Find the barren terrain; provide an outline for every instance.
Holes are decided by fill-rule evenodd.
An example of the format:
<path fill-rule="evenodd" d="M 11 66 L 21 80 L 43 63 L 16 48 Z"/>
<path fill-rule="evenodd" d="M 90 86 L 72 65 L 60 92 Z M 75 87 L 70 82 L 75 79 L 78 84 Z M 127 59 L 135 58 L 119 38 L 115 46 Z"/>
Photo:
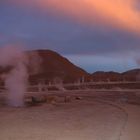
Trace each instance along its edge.
<path fill-rule="evenodd" d="M 110 92 L 78 91 L 79 92 L 70 91 L 72 92 L 67 92 L 63 93 L 61 92 L 49 93 L 54 96 L 58 95 L 59 99 L 52 103 L 40 103 L 35 105 L 18 108 L 9 107 L 5 105 L 1 104 L 0 109 L 0 139 L 3 140 L 139 140 L 140 138 L 139 129 L 140 131 L 140 107 L 137 103 L 137 101 L 135 105 L 133 98 L 133 104 L 126 100 L 124 94 Z M 68 102 L 64 102 L 62 98 L 69 96 L 70 100 Z M 77 101 L 76 97 L 80 97 Z M 1 97 L 3 95 L 1 92 Z M 131 96 L 133 97 L 133 93 Z"/>

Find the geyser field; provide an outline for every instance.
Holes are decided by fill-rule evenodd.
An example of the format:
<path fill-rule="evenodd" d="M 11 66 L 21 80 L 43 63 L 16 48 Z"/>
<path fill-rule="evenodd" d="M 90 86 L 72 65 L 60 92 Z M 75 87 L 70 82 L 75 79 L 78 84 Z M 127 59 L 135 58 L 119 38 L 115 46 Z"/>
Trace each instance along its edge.
<path fill-rule="evenodd" d="M 42 81 L 38 81 L 38 85 L 31 85 L 28 80 L 30 72 L 27 68 L 30 67 L 32 68 L 32 73 L 36 73 L 39 69 L 39 65 L 41 61 L 38 54 L 34 54 L 36 59 L 32 59 L 32 64 L 34 65 L 29 65 L 29 57 L 27 57 L 21 48 L 17 47 L 5 47 L 0 50 L 0 66 L 4 69 L 8 67 L 8 71 L 4 72 L 1 77 L 4 82 L 4 85 L 0 87 L 0 140 L 140 140 L 139 128 L 140 129 L 140 89 L 127 89 L 126 87 L 133 83 L 132 87 L 139 84 L 139 81 L 133 82 L 132 83 L 128 81 L 112 83 L 113 82 L 102 82 L 104 83 L 97 82 L 85 83 L 83 77 L 81 82 L 68 84 L 63 84 L 58 77 L 55 84 L 50 84 L 42 83 Z M 85 72 L 80 69 L 81 74 Z M 120 86 L 113 88 L 116 84 Z M 55 54 L 55 56 L 60 57 L 59 55 Z M 50 53 L 54 55 L 54 51 Z M 119 87 L 123 87 L 122 89 Z"/>
<path fill-rule="evenodd" d="M 140 140 L 140 0 L 0 0 L 0 140 Z"/>

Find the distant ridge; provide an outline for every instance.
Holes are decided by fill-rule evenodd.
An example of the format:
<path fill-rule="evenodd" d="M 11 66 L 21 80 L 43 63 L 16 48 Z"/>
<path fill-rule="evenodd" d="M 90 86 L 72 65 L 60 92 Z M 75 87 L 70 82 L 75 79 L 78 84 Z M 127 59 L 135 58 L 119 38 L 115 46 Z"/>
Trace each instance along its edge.
<path fill-rule="evenodd" d="M 140 81 L 140 69 L 132 69 L 134 70 L 129 70 L 125 72 L 122 73 L 123 79 L 127 81 Z"/>
<path fill-rule="evenodd" d="M 97 82 L 102 81 L 106 82 L 113 81 L 122 81 L 123 79 L 122 75 L 119 73 L 111 71 L 109 72 L 98 71 L 94 73 L 93 72 L 92 76 L 91 76 L 93 81 Z"/>
<path fill-rule="evenodd" d="M 140 81 L 140 69 L 131 69 L 133 70 L 129 70 L 125 72 L 121 73 L 111 71 L 109 72 L 98 71 L 92 74 L 92 80 L 95 81 L 107 81 L 105 82 L 110 81 Z"/>

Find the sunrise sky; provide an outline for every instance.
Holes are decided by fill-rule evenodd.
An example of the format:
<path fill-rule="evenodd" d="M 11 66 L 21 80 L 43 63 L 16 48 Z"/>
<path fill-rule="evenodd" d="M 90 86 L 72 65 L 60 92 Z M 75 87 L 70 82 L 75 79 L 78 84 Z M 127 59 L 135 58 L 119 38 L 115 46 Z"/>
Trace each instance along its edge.
<path fill-rule="evenodd" d="M 50 49 L 56 51 L 69 59 L 74 63 L 79 66 L 91 73 L 98 70 L 111 71 L 116 71 L 121 72 L 126 70 L 140 67 L 140 5 L 138 0 L 22 0 L 0 0 L 0 48 L 8 44 L 20 44 L 27 49 Z"/>

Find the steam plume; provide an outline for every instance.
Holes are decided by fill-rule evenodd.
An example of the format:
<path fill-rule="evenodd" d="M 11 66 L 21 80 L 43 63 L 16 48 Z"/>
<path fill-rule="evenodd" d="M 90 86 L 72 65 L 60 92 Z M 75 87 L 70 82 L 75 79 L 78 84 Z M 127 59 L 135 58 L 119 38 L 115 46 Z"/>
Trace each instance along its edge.
<path fill-rule="evenodd" d="M 28 65 L 29 73 L 30 75 L 34 75 L 41 72 L 42 70 L 40 66 L 41 66 L 42 60 L 40 56 L 37 51 L 32 52 L 32 51 L 27 55 L 28 61 Z"/>
<path fill-rule="evenodd" d="M 140 67 L 140 58 L 136 58 L 136 62 L 138 66 L 139 65 Z"/>
<path fill-rule="evenodd" d="M 23 101 L 25 91 L 26 91 L 27 78 L 28 76 L 27 72 L 26 65 L 28 62 L 24 54 L 22 49 L 20 47 L 14 46 L 7 46 L 0 48 L 0 66 L 5 68 L 10 65 L 11 69 L 7 75 L 5 77 L 5 85 L 8 93 L 8 104 L 11 106 L 23 106 L 24 104 L 24 99 Z"/>

